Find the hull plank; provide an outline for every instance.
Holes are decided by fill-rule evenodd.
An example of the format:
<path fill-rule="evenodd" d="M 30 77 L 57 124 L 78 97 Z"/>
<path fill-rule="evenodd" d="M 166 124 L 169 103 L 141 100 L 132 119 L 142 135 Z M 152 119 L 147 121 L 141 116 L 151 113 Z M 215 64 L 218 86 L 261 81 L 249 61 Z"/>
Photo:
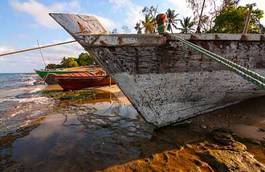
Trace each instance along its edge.
<path fill-rule="evenodd" d="M 113 80 L 111 83 L 110 77 L 106 76 L 108 77 L 103 77 L 91 78 L 93 77 L 87 78 L 63 78 L 57 79 L 60 86 L 65 90 L 78 90 L 91 87 L 96 87 L 105 86 L 113 84 L 115 84 Z"/>
<path fill-rule="evenodd" d="M 196 115 L 204 113 L 233 104 L 241 100 L 253 97 L 265 95 L 264 90 L 260 90 L 237 75 L 229 71 L 217 71 L 215 72 L 192 72 L 178 73 L 156 74 L 151 74 L 131 75 L 127 73 L 121 73 L 113 75 L 115 80 L 137 108 L 147 121 L 160 127 L 166 125 L 192 117 Z M 264 74 L 265 74 L 265 71 L 257 71 Z"/>
<path fill-rule="evenodd" d="M 95 47 L 85 46 L 86 50 L 90 52 L 106 69 L 116 82 L 131 102 L 147 121 L 158 127 L 164 126 L 175 122 L 184 120 L 191 117 L 236 103 L 245 99 L 264 95 L 265 91 L 260 89 L 229 70 L 224 66 L 217 63 L 185 47 L 178 42 L 171 40 L 164 45 L 149 47 L 129 47 Z M 243 66 L 250 68 L 265 76 L 265 57 L 261 56 L 263 51 L 265 54 L 265 48 L 264 43 L 256 40 L 243 42 L 239 40 L 230 41 L 210 40 L 190 40 L 193 42 L 207 49 L 223 56 Z"/>
<path fill-rule="evenodd" d="M 229 70 L 224 66 L 186 47 L 175 39 L 173 34 L 169 34 L 165 36 L 157 35 L 138 35 L 134 34 L 128 35 L 118 34 L 112 34 L 108 35 L 97 33 L 97 35 L 82 33 L 84 34 L 77 34 L 71 31 L 79 27 L 77 21 L 70 15 L 59 14 L 52 14 L 52 17 L 64 27 L 100 64 L 115 81 L 134 106 L 146 120 L 158 127 L 164 126 L 179 121 L 235 103 L 253 97 L 265 95 L 265 91 L 260 89 Z M 236 63 L 259 73 L 265 76 L 265 42 L 264 35 L 258 34 L 243 35 L 239 34 L 178 34 L 178 36 L 183 38 Z M 89 21 L 82 21 L 89 25 Z"/>

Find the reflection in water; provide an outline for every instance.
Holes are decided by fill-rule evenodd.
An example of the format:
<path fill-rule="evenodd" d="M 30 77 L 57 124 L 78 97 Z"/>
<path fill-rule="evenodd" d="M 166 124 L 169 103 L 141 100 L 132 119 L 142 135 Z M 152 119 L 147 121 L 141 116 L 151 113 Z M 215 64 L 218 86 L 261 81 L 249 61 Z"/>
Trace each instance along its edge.
<path fill-rule="evenodd" d="M 119 95 L 117 96 L 109 92 L 101 91 L 94 91 L 88 90 L 89 93 L 79 92 L 60 93 L 56 92 L 47 93 L 47 97 L 52 98 L 54 103 L 53 109 L 43 122 L 41 122 L 39 126 L 30 132 L 27 136 L 16 140 L 7 147 L 13 151 L 9 153 L 9 160 L 15 162 L 10 165 L 3 163 L 4 166 L 8 166 L 11 169 L 20 167 L 26 169 L 49 171 L 51 170 L 76 171 L 82 170 L 87 171 L 103 168 L 119 162 L 123 162 L 128 160 L 137 158 L 140 154 L 137 145 L 141 142 L 150 138 L 153 130 L 152 126 L 146 124 L 142 118 L 137 113 L 133 107 L 127 102 L 123 102 L 118 99 Z M 3 148 L 4 152 L 7 148 Z"/>
<path fill-rule="evenodd" d="M 140 166 L 145 165 L 150 166 L 154 165 L 157 169 L 170 167 L 175 169 L 181 166 L 185 169 L 202 169 L 206 170 L 214 169 L 205 162 L 195 151 L 209 150 L 215 147 L 210 144 L 214 138 L 216 143 L 217 136 L 229 139 L 218 141 L 222 143 L 230 141 L 230 135 L 217 133 L 214 137 L 211 133 L 218 128 L 224 128 L 237 134 L 239 139 L 246 138 L 254 139 L 262 141 L 254 148 L 252 143 L 247 143 L 252 153 L 259 152 L 258 158 L 262 163 L 265 157 L 262 151 L 263 147 L 259 144 L 263 141 L 263 128 L 265 118 L 263 104 L 264 98 L 254 100 L 252 104 L 248 102 L 248 110 L 243 108 L 245 104 L 238 105 L 191 119 L 180 125 L 162 128 L 156 130 L 142 119 L 120 91 L 115 92 L 111 92 L 99 90 L 84 90 L 68 92 L 58 91 L 53 91 L 42 93 L 50 99 L 49 114 L 33 126 L 18 131 L 11 137 L 1 138 L 0 161 L 0 170 L 43 171 L 93 171 L 113 167 L 119 164 L 125 164 L 128 162 L 138 162 L 131 164 Z M 250 133 L 244 132 L 240 133 L 245 126 L 251 127 Z M 132 166 L 126 165 L 117 169 L 129 170 Z M 250 137 L 254 132 L 258 132 L 257 137 Z M 236 149 L 241 149 L 245 151 L 239 143 Z M 224 149 L 222 146 L 216 146 L 215 149 Z M 39 110 L 32 108 L 32 113 Z M 190 144 L 196 147 L 186 146 Z M 231 149 L 228 145 L 225 149 Z M 237 142 L 232 139 L 233 144 Z M 208 144 L 202 145 L 205 141 Z"/>

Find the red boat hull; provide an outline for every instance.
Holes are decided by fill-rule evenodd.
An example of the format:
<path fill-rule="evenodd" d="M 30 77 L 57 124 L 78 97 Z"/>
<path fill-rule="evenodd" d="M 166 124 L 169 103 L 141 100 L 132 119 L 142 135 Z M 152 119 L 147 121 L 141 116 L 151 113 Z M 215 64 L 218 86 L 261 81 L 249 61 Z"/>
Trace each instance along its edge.
<path fill-rule="evenodd" d="M 65 90 L 77 90 L 90 87 L 95 87 L 104 86 L 112 84 L 114 84 L 114 81 L 110 81 L 110 77 L 108 76 L 104 76 L 106 77 L 98 77 L 82 78 L 78 79 L 72 78 L 64 78 L 58 79 L 58 82 L 61 87 Z"/>
<path fill-rule="evenodd" d="M 92 75 L 88 73 L 77 73 L 73 74 L 60 74 L 62 75 L 53 74 L 51 77 L 55 78 L 58 82 L 59 85 L 65 90 L 77 90 L 85 88 L 94 87 L 107 86 L 105 85 L 115 84 L 115 83 L 109 76 L 105 75 Z"/>

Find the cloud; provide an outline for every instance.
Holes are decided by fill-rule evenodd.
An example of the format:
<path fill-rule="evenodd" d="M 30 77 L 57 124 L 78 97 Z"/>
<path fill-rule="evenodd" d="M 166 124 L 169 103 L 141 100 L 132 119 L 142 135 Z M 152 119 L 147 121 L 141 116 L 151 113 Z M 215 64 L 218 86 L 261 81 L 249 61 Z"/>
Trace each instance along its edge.
<path fill-rule="evenodd" d="M 45 5 L 35 0 L 31 0 L 24 2 L 20 2 L 16 0 L 10 0 L 9 2 L 12 8 L 17 11 L 19 12 L 23 12 L 33 17 L 36 24 L 50 28 L 54 28 L 58 27 L 58 25 L 49 15 L 50 12 L 69 12 L 78 11 L 80 10 L 80 6 L 79 1 L 73 0 L 71 1 L 58 3 L 58 2 L 49 5 Z"/>
<path fill-rule="evenodd" d="M 33 72 L 33 69 L 39 69 L 44 67 L 44 64 L 42 60 L 41 55 L 39 50 L 35 50 L 33 51 L 27 52 L 8 56 L 0 57 L 0 73 L 2 72 L 6 72 L 10 73 L 15 72 Z M 47 48 L 41 50 L 46 64 L 51 63 L 59 63 L 63 57 L 68 56 L 78 57 L 80 53 L 86 51 L 77 43 L 73 43 L 69 44 L 58 46 Z M 0 53 L 3 53 L 13 51 L 17 49 L 18 48 L 2 45 L 0 45 Z M 70 39 L 68 40 L 58 40 L 52 41 L 52 43 L 56 43 L 60 42 L 69 41 Z"/>
<path fill-rule="evenodd" d="M 131 0 L 109 0 L 110 3 L 114 5 L 114 7 L 119 8 L 121 8 L 129 4 L 131 5 L 132 4 Z"/>
<path fill-rule="evenodd" d="M 58 28 L 59 26 L 49 15 L 50 12 L 59 12 L 76 13 L 80 13 L 81 9 L 81 6 L 78 0 L 73 0 L 65 2 L 56 2 L 49 5 L 45 5 L 35 0 L 31 0 L 24 2 L 20 2 L 17 0 L 9 0 L 10 4 L 12 8 L 19 12 L 23 12 L 33 17 L 36 24 L 50 28 Z M 115 24 L 111 19 L 100 16 L 94 15 L 95 16 L 99 19 L 102 24 L 107 28 L 114 28 Z M 94 14 L 89 14 L 92 15 Z"/>
<path fill-rule="evenodd" d="M 183 17 L 190 16 L 194 15 L 192 13 L 192 11 L 189 7 L 188 9 L 188 5 L 185 0 L 180 1 L 172 0 L 169 0 L 165 1 L 168 9 L 169 8 L 176 10 L 176 11 L 181 17 L 181 18 Z"/>
<path fill-rule="evenodd" d="M 14 48 L 9 46 L 4 45 L 0 45 L 0 54 L 12 51 L 14 50 Z"/>
<path fill-rule="evenodd" d="M 114 29 L 117 24 L 112 20 L 111 19 L 100 16 L 93 14 L 87 14 L 85 15 L 90 15 L 96 17 L 99 21 L 104 27 L 105 28 L 108 30 L 110 30 Z"/>
<path fill-rule="evenodd" d="M 141 11 L 143 8 L 143 6 L 134 3 L 130 0 L 109 0 L 109 2 L 112 6 L 112 7 L 116 12 L 119 11 L 123 13 L 126 17 L 125 16 L 125 21 L 123 23 L 129 27 L 132 28 L 135 26 L 136 22 L 138 22 L 142 17 Z M 121 27 L 120 25 L 119 27 Z"/>
<path fill-rule="evenodd" d="M 9 1 L 12 8 L 19 12 L 23 12 L 28 14 L 32 16 L 37 24 L 47 27 L 52 28 L 56 27 L 57 25 L 50 17 L 48 14 L 50 11 L 49 9 L 54 10 L 62 8 L 61 6 L 58 6 L 58 4 L 54 6 L 49 6 L 52 8 L 47 7 L 44 5 L 34 0 L 32 0 L 25 2 L 20 2 L 16 0 L 12 0 L 10 1 Z"/>

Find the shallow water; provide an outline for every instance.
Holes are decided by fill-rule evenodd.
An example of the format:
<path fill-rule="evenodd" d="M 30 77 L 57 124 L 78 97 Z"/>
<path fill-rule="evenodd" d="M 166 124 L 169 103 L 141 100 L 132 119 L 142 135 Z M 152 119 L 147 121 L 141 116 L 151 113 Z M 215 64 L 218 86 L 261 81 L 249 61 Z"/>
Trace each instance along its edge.
<path fill-rule="evenodd" d="M 182 149 L 182 147 L 188 144 L 195 144 L 204 142 L 210 139 L 209 134 L 214 130 L 220 128 L 224 128 L 234 133 L 235 138 L 239 141 L 247 145 L 249 152 L 253 153 L 260 162 L 265 162 L 264 149 L 263 143 L 265 135 L 265 107 L 263 106 L 265 98 L 259 98 L 247 101 L 231 107 L 196 117 L 176 126 L 166 127 L 155 130 L 152 125 L 146 123 L 119 90 L 117 87 L 64 92 L 50 89 L 47 91 L 44 85 L 34 85 L 34 83 L 39 83 L 35 74 L 26 74 L 25 78 L 31 78 L 31 81 L 23 79 L 23 75 L 19 74 L 20 80 L 14 80 L 18 76 L 15 74 L 12 79 L 12 85 L 7 83 L 0 90 L 0 171 L 91 171 L 100 170 L 129 162 L 133 162 L 139 160 L 148 161 L 154 159 L 154 155 L 168 151 L 175 152 Z M 157 168 L 164 167 L 165 164 L 156 163 Z M 192 164 L 184 164 L 188 168 Z M 125 166 L 123 171 L 130 169 Z M 178 169 L 178 165 L 175 164 L 174 168 Z M 166 159 L 162 158 L 161 163 Z M 13 82 L 19 82 L 15 85 Z"/>

